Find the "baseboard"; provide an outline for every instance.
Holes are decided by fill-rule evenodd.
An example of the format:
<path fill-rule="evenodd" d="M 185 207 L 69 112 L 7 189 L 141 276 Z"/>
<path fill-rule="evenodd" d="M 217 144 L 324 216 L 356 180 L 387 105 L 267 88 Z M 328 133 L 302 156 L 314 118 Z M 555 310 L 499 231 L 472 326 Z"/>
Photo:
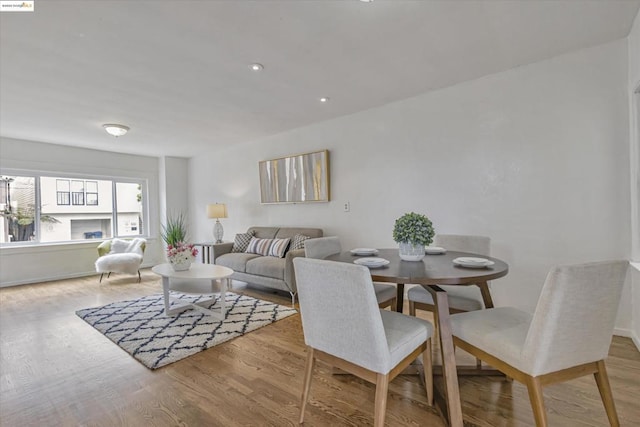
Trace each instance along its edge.
<path fill-rule="evenodd" d="M 639 352 L 640 350 L 640 340 L 637 334 L 632 330 L 631 329 L 615 328 L 613 334 L 613 335 L 618 336 L 630 338 L 638 350 Z"/>
<path fill-rule="evenodd" d="M 94 270 L 89 271 L 80 272 L 72 273 L 67 273 L 54 276 L 49 276 L 37 278 L 33 278 L 24 280 L 20 280 L 5 282 L 0 283 L 0 288 L 41 283 L 53 281 L 70 279 L 91 276 L 100 274 Z M 143 263 L 140 268 L 142 269 L 147 268 L 153 267 L 154 264 L 147 264 Z"/>

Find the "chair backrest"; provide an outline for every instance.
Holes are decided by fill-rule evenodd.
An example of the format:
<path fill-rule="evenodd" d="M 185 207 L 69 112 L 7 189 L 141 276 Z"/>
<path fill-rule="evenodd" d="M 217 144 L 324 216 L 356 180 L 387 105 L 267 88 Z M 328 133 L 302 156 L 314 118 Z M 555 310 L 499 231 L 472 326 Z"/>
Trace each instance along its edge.
<path fill-rule="evenodd" d="M 539 375 L 586 363 L 605 359 L 609 350 L 621 294 L 629 263 L 623 260 L 554 267 L 549 273 L 544 284 L 522 351 L 522 358 L 532 375 Z"/>
<path fill-rule="evenodd" d="M 341 245 L 339 238 L 335 236 L 330 236 L 328 237 L 314 238 L 305 240 L 304 244 L 305 250 L 305 257 L 310 258 L 323 259 L 330 255 L 342 252 Z"/>
<path fill-rule="evenodd" d="M 490 237 L 470 235 L 437 234 L 434 239 L 434 246 L 439 246 L 451 251 L 469 252 L 487 256 L 490 256 L 490 245 L 491 241 Z"/>
<path fill-rule="evenodd" d="M 293 260 L 298 287 L 300 308 L 305 341 L 309 346 L 377 372 L 384 372 L 391 362 L 391 357 L 388 347 L 383 324 L 370 273 L 366 267 L 345 263 L 299 257 Z"/>

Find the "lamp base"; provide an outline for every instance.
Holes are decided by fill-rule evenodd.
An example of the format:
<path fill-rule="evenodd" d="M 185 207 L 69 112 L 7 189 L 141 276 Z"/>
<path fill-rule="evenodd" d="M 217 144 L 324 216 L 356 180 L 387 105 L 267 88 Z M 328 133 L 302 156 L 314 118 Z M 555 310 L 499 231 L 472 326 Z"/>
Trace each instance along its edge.
<path fill-rule="evenodd" d="M 223 233 L 224 235 L 224 230 L 222 225 L 217 218 L 213 229 L 213 234 L 215 241 L 215 243 L 222 243 Z"/>

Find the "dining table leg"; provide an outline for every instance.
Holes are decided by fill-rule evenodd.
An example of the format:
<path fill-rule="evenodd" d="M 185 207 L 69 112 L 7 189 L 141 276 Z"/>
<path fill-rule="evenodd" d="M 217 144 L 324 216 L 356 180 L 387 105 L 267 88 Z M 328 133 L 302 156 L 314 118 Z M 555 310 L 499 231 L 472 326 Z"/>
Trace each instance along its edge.
<path fill-rule="evenodd" d="M 424 286 L 432 295 L 436 308 L 434 318 L 439 331 L 440 344 L 440 348 L 442 359 L 442 373 L 446 397 L 448 419 L 450 427 L 463 427 L 463 421 L 455 355 L 453 341 L 447 293 L 443 289 L 436 285 Z"/>
<path fill-rule="evenodd" d="M 480 289 L 484 304 L 486 309 L 494 308 L 494 306 L 491 295 L 489 287 L 487 282 L 485 281 L 486 282 L 481 282 L 477 283 L 477 285 Z"/>
<path fill-rule="evenodd" d="M 397 292 L 396 307 L 396 311 L 400 313 L 404 312 L 403 311 L 404 299 L 404 283 L 397 283 Z"/>

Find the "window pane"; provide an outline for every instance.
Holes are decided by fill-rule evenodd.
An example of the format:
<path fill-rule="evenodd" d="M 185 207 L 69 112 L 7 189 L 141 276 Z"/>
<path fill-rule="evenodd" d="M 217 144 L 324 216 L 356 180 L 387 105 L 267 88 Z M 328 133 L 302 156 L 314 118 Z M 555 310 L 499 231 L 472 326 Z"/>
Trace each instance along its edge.
<path fill-rule="evenodd" d="M 0 179 L 0 211 L 3 213 L 0 216 L 0 226 L 3 231 L 0 237 L 0 242 L 8 242 L 29 241 L 35 239 L 35 177 L 7 176 L 2 176 Z"/>
<path fill-rule="evenodd" d="M 73 180 L 71 184 L 72 204 L 58 205 L 57 200 L 56 181 L 61 178 L 49 177 L 40 177 L 41 209 L 40 242 L 52 242 L 112 237 L 113 202 L 112 197 L 112 181 L 106 180 L 91 180 L 97 192 L 91 196 L 88 192 L 86 196 L 87 202 L 85 206 L 85 180 Z M 102 196 L 98 201 L 97 193 Z M 92 203 L 88 202 L 91 197 Z"/>
<path fill-rule="evenodd" d="M 134 183 L 126 183 L 116 182 L 117 226 L 117 235 L 122 236 L 131 236 L 143 234 L 142 225 L 142 189 L 140 184 Z"/>

